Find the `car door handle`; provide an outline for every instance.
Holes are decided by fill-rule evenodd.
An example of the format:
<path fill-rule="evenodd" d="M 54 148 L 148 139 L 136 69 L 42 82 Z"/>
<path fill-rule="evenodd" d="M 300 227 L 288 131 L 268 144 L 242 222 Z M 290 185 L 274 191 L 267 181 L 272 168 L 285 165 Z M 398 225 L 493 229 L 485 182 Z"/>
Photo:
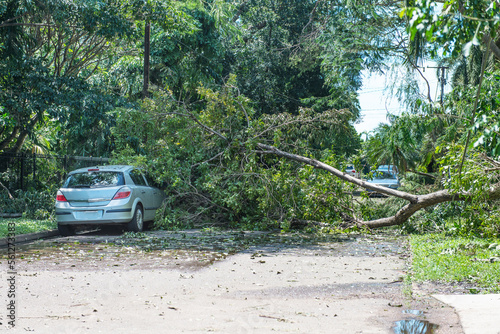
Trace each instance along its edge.
<path fill-rule="evenodd" d="M 144 191 L 141 191 L 142 194 L 146 193 L 146 191 L 142 190 Z"/>

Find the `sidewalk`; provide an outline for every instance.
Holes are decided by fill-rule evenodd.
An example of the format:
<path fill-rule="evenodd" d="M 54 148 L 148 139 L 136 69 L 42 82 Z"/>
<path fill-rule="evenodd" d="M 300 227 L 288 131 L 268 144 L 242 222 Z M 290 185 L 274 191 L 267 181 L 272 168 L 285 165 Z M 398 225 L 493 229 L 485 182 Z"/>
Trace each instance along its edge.
<path fill-rule="evenodd" d="M 455 309 L 459 316 L 465 334 L 500 334 L 500 294 L 487 294 L 485 295 L 433 295 L 433 297 L 449 305 Z"/>

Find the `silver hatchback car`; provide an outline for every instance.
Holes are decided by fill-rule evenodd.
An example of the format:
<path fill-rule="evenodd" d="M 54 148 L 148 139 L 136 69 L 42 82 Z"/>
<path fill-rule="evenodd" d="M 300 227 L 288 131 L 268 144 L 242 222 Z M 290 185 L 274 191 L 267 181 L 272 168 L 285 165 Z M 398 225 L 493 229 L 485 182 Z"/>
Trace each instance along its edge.
<path fill-rule="evenodd" d="M 69 173 L 63 185 L 57 192 L 55 210 L 60 234 L 65 236 L 74 234 L 76 225 L 126 224 L 128 230 L 136 232 L 142 231 L 145 222 L 154 220 L 156 210 L 161 206 L 164 196 L 162 191 L 149 185 L 141 170 L 135 167 L 126 165 L 111 165 L 78 169 Z"/>

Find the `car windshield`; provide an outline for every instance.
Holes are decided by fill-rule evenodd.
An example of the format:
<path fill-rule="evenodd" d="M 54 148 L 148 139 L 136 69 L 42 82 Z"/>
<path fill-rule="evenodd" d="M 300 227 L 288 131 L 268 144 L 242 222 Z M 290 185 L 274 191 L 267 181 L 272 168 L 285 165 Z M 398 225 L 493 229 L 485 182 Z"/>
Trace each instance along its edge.
<path fill-rule="evenodd" d="M 101 171 L 91 171 L 87 172 L 71 174 L 67 179 L 63 186 L 65 188 L 86 188 L 107 187 L 124 185 L 124 180 L 123 173 L 119 172 Z"/>
<path fill-rule="evenodd" d="M 379 179 L 396 179 L 396 176 L 392 174 L 385 171 L 378 171 L 374 173 L 374 178 Z"/>

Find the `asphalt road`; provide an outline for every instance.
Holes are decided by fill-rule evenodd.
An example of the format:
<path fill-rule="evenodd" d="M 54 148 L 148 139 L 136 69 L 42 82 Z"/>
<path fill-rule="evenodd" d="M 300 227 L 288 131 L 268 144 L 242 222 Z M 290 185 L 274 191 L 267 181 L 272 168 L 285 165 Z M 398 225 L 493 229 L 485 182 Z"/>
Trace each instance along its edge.
<path fill-rule="evenodd" d="M 123 233 L 119 230 L 109 229 L 72 236 L 47 239 L 20 246 L 17 250 L 14 282 L 15 296 L 15 326 L 12 332 L 59 333 L 184 333 L 272 333 L 396 333 L 405 326 L 434 327 L 436 333 L 463 334 L 458 317 L 453 308 L 427 295 L 409 294 L 403 280 L 407 269 L 407 253 L 403 238 L 387 235 L 380 236 L 288 234 L 255 232 L 151 231 L 137 234 Z M 0 286 L 1 297 L 8 303 L 9 273 L 4 269 Z M 0 314 L 2 326 L 8 327 L 8 309 Z M 7 264 L 3 256 L 2 267 Z"/>

